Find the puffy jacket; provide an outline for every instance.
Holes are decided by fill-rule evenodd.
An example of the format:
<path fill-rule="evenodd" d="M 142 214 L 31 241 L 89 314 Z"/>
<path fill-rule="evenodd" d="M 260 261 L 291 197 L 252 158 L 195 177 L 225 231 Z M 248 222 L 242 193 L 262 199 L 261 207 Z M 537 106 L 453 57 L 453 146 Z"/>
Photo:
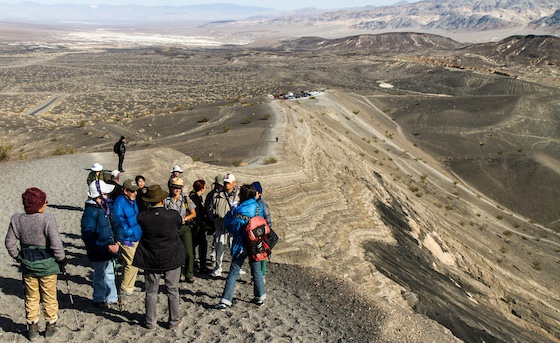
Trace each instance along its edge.
<path fill-rule="evenodd" d="M 84 211 L 81 222 L 81 227 L 82 239 L 86 245 L 87 255 L 90 261 L 94 262 L 107 261 L 115 257 L 108 250 L 107 246 L 123 239 L 124 234 L 120 220 L 113 212 L 111 203 L 108 204 L 111 212 L 111 219 L 113 230 L 111 230 L 111 226 L 103 208 L 91 200 L 86 202 Z"/>
<path fill-rule="evenodd" d="M 226 214 L 224 221 L 224 228 L 233 235 L 233 243 L 231 247 L 231 254 L 233 258 L 239 257 L 244 251 L 245 228 L 247 224 L 248 220 L 238 217 L 242 216 L 251 218 L 257 215 L 263 216 L 263 209 L 261 205 L 257 214 L 257 202 L 254 198 L 245 201 L 241 203 Z"/>
<path fill-rule="evenodd" d="M 138 207 L 135 201 L 131 201 L 124 195 L 120 195 L 114 200 L 113 204 L 113 208 L 115 213 L 119 218 L 122 224 L 124 232 L 124 238 L 121 242 L 127 241 L 134 242 L 139 241 L 142 235 L 142 230 L 140 226 L 137 221 L 137 217 L 139 212 Z"/>

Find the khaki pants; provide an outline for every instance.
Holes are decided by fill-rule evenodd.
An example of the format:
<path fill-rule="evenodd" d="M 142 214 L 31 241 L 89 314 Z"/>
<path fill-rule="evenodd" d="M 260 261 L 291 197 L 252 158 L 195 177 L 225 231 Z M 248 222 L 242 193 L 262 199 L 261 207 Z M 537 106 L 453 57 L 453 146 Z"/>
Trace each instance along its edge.
<path fill-rule="evenodd" d="M 130 247 L 123 244 L 121 246 L 121 254 L 123 258 L 123 276 L 121 285 L 120 289 L 125 292 L 130 292 L 134 291 L 134 287 L 138 271 L 138 268 L 133 266 L 132 264 L 134 257 L 134 255 L 138 245 L 138 242 L 134 242 L 134 246 Z"/>
<path fill-rule="evenodd" d="M 40 304 L 43 303 L 43 308 L 45 321 L 51 324 L 56 322 L 58 318 L 57 284 L 57 274 L 46 276 L 41 277 L 27 276 L 24 277 L 25 288 L 26 296 L 25 301 L 26 317 L 28 324 L 37 323 L 40 316 Z"/>

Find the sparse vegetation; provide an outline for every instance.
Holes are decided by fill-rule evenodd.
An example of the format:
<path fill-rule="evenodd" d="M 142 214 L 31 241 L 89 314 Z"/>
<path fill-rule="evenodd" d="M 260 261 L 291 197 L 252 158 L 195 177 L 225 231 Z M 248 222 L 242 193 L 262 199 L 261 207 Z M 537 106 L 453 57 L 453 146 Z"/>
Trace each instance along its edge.
<path fill-rule="evenodd" d="M 78 150 L 74 148 L 64 147 L 59 147 L 55 149 L 52 154 L 53 156 L 57 156 L 71 154 L 75 154 L 77 151 Z"/>
<path fill-rule="evenodd" d="M 13 145 L 6 145 L 8 146 L 1 145 L 0 148 L 0 161 L 3 161 L 9 159 L 11 153 L 13 148 Z"/>
<path fill-rule="evenodd" d="M 228 132 L 231 131 L 231 126 L 226 126 L 228 125 L 224 126 L 223 130 L 224 132 Z"/>
<path fill-rule="evenodd" d="M 235 159 L 232 161 L 232 165 L 236 167 L 238 167 L 242 164 L 242 160 L 240 159 Z"/>
<path fill-rule="evenodd" d="M 268 113 L 263 114 L 260 118 L 262 120 L 267 120 L 271 118 L 271 115 Z"/>
<path fill-rule="evenodd" d="M 209 118 L 208 117 L 204 117 L 202 118 L 197 122 L 200 123 L 205 123 L 209 121 Z"/>
<path fill-rule="evenodd" d="M 267 158 L 263 161 L 263 164 L 267 164 L 265 165 L 277 163 L 278 159 L 275 157 L 273 156 L 271 156 Z"/>

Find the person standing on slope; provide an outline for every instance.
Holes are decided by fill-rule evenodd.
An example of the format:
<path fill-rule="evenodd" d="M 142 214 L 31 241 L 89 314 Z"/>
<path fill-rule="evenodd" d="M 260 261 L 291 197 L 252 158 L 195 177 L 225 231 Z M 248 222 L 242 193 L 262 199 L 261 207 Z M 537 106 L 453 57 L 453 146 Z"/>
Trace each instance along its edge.
<path fill-rule="evenodd" d="M 42 302 L 43 310 L 46 323 L 45 338 L 53 337 L 55 333 L 59 307 L 57 299 L 57 274 L 64 271 L 66 259 L 63 245 L 54 215 L 44 212 L 47 206 L 46 195 L 41 189 L 32 187 L 27 189 L 21 196 L 25 213 L 16 213 L 11 218 L 5 241 L 5 245 L 10 256 L 20 262 L 23 276 L 26 319 L 28 326 L 28 338 L 32 341 L 39 337 L 38 324 Z M 16 246 L 19 239 L 21 250 Z"/>
<path fill-rule="evenodd" d="M 123 165 L 126 150 L 125 141 L 125 137 L 121 136 L 119 140 L 115 144 L 113 148 L 114 153 L 118 155 L 118 160 L 119 158 L 118 165 L 118 169 L 120 172 L 124 172 Z"/>

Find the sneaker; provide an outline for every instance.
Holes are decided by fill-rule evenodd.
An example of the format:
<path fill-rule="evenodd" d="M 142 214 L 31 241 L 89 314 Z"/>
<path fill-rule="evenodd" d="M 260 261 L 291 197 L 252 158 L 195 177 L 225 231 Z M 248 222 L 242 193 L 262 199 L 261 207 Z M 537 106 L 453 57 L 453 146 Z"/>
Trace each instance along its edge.
<path fill-rule="evenodd" d="M 215 277 L 221 276 L 222 272 L 222 269 L 220 268 L 218 269 L 214 269 L 210 274 L 210 276 Z"/>
<path fill-rule="evenodd" d="M 28 337 L 30 341 L 32 341 L 36 340 L 39 336 L 38 323 L 31 323 L 33 324 L 28 324 Z"/>
<path fill-rule="evenodd" d="M 51 324 L 47 322 L 46 326 L 45 337 L 45 338 L 49 338 L 53 337 L 56 333 L 56 322 Z"/>
<path fill-rule="evenodd" d="M 264 301 L 263 299 L 255 298 L 252 302 L 259 307 L 263 306 L 264 305 Z"/>
<path fill-rule="evenodd" d="M 229 306 L 226 304 L 221 302 L 217 304 L 214 307 L 214 309 L 218 310 L 223 311 L 227 310 Z"/>
<path fill-rule="evenodd" d="M 247 273 L 242 269 L 239 270 L 239 275 L 244 275 Z"/>

